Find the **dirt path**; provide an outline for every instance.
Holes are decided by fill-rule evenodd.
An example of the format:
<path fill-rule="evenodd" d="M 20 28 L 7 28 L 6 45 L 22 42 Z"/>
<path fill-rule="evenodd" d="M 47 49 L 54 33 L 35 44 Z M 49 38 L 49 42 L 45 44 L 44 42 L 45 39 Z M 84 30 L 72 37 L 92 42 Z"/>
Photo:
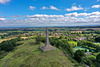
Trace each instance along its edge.
<path fill-rule="evenodd" d="M 17 54 L 14 55 L 8 59 L 6 61 L 4 67 L 8 67 L 8 64 L 11 58 L 12 58 Z"/>
<path fill-rule="evenodd" d="M 4 67 L 8 67 L 8 63 L 10 60 L 10 58 L 8 59 L 7 60 Z"/>

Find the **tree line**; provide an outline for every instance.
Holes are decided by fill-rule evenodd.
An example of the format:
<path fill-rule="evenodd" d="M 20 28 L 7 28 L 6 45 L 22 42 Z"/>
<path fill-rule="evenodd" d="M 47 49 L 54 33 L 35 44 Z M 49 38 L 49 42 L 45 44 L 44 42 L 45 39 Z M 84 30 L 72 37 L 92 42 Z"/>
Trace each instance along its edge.
<path fill-rule="evenodd" d="M 4 40 L 1 44 L 0 42 L 0 58 L 4 57 L 4 53 L 6 55 L 7 52 L 14 50 L 15 47 L 19 45 L 21 45 L 16 43 L 17 42 L 23 40 L 23 39 L 19 37 L 14 39 L 13 39 L 5 41 Z"/>

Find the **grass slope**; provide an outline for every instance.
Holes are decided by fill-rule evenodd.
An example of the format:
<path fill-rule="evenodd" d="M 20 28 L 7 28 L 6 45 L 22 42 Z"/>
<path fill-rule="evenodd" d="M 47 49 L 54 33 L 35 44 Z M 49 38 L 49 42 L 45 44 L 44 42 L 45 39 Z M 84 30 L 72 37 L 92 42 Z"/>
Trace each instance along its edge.
<path fill-rule="evenodd" d="M 16 47 L 16 48 L 13 52 L 9 52 L 8 55 L 3 58 L 0 62 L 0 67 L 73 67 L 74 66 L 73 62 L 72 64 L 70 60 L 68 60 L 68 58 L 58 49 L 54 50 L 45 52 L 43 52 L 39 49 L 40 45 L 34 45 L 34 41 L 32 39 L 30 40 L 23 41 L 19 42 L 24 44 L 21 45 Z M 42 42 L 41 45 L 44 45 Z"/>

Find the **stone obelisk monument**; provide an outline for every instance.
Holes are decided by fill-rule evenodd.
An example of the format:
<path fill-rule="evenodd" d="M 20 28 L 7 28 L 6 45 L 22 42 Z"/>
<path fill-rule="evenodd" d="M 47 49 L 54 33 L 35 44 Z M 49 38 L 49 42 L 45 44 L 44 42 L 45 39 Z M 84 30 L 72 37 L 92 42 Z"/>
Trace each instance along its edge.
<path fill-rule="evenodd" d="M 48 28 L 46 26 L 46 41 L 45 46 L 39 48 L 41 49 L 43 49 L 41 50 L 45 52 L 46 51 L 55 50 L 56 48 L 51 45 L 50 45 L 49 41 L 48 32 Z"/>

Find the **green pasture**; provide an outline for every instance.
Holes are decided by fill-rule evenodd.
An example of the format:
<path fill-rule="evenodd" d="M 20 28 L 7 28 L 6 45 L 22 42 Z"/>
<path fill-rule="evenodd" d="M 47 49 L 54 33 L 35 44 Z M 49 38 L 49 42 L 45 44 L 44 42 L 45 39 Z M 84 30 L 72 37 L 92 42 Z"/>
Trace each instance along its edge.
<path fill-rule="evenodd" d="M 93 55 L 97 56 L 100 52 L 96 53 L 93 53 Z"/>
<path fill-rule="evenodd" d="M 93 57 L 96 59 L 96 56 L 92 55 L 91 55 L 89 56 L 88 57 L 88 58 Z"/>
<path fill-rule="evenodd" d="M 100 43 L 94 43 L 95 45 L 99 45 L 100 47 Z"/>
<path fill-rule="evenodd" d="M 0 38 L 1 40 L 1 35 Z"/>
<path fill-rule="evenodd" d="M 3 33 L 1 34 L 0 35 L 5 35 Z"/>
<path fill-rule="evenodd" d="M 85 48 L 84 48 L 80 46 L 81 47 L 74 47 L 73 49 L 75 53 L 77 50 L 87 50 L 89 53 L 89 49 Z"/>
<path fill-rule="evenodd" d="M 74 46 L 77 46 L 77 42 L 75 41 L 68 41 L 69 44 L 74 44 Z"/>

